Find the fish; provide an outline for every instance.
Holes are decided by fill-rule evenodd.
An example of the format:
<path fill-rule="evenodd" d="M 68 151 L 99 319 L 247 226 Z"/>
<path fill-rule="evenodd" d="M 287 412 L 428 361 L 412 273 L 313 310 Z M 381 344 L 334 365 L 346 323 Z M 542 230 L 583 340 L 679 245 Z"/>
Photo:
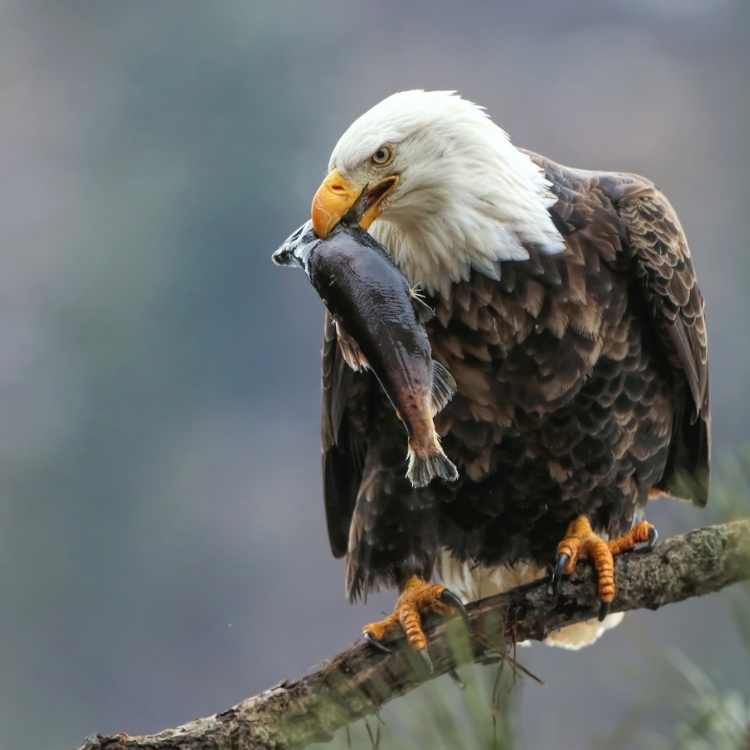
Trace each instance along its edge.
<path fill-rule="evenodd" d="M 431 357 L 431 345 L 424 325 L 435 314 L 410 285 L 383 247 L 362 228 L 341 223 L 326 239 L 317 238 L 309 220 L 288 237 L 271 258 L 276 265 L 302 267 L 335 322 L 340 349 L 347 364 L 355 370 L 368 370 L 372 372 L 404 426 L 408 437 L 406 476 L 414 487 L 424 487 L 437 477 L 446 481 L 457 481 L 459 471 L 443 450 L 433 419 L 449 402 L 456 392 L 456 382 L 445 366 Z"/>

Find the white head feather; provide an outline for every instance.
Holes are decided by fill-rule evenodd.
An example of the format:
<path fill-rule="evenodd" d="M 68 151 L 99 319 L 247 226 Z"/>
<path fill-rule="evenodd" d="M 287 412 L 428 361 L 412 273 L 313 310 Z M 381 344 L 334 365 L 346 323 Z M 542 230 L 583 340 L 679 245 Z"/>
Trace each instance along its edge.
<path fill-rule="evenodd" d="M 551 253 L 561 252 L 565 244 L 546 210 L 556 201 L 543 174 L 528 156 L 514 147 L 505 132 L 492 121 L 481 107 L 460 97 L 455 92 L 414 90 L 397 93 L 380 102 L 352 123 L 335 146 L 328 166 L 360 184 L 373 183 L 389 173 L 400 173 L 400 181 L 383 203 L 382 212 L 369 230 L 387 249 L 410 281 L 431 291 L 447 293 L 451 283 L 468 278 L 472 267 L 496 278 L 495 261 L 528 259 L 524 244 L 534 244 Z M 369 158 L 384 143 L 394 147 L 394 159 L 384 168 L 378 168 Z"/>

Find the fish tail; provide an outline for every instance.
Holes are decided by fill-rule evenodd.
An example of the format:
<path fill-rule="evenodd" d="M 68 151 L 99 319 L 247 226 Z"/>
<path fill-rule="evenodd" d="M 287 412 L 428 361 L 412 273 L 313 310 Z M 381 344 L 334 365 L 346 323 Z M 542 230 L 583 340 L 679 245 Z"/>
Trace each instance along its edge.
<path fill-rule="evenodd" d="M 436 476 L 445 481 L 456 481 L 458 477 L 458 471 L 454 463 L 446 456 L 436 436 L 435 447 L 426 453 L 415 451 L 410 442 L 408 449 L 408 467 L 406 475 L 414 488 L 426 487 Z"/>
<path fill-rule="evenodd" d="M 431 400 L 433 416 L 439 413 L 450 401 L 455 394 L 457 387 L 455 380 L 446 367 L 436 360 L 432 360 L 432 387 Z"/>

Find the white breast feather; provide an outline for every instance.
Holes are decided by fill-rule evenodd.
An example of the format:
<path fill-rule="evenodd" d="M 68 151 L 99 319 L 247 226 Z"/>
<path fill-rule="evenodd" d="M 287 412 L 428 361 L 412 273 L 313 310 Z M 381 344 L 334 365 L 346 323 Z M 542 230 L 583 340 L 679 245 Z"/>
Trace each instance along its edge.
<path fill-rule="evenodd" d="M 548 575 L 547 569 L 531 562 L 522 562 L 512 566 L 483 567 L 459 561 L 448 552 L 444 551 L 441 558 L 439 568 L 442 579 L 448 587 L 461 597 L 464 602 L 474 601 L 505 592 L 522 585 L 541 579 Z M 602 622 L 595 618 L 551 632 L 543 642 L 547 645 L 572 650 L 577 650 L 593 643 L 605 632 L 619 625 L 624 616 L 621 612 L 606 617 Z M 528 641 L 521 645 L 529 645 Z"/>

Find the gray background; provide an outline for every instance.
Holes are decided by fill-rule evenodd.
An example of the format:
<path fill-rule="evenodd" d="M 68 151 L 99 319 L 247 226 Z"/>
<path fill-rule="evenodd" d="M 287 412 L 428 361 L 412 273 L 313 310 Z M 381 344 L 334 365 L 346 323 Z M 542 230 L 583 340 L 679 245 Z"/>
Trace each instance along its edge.
<path fill-rule="evenodd" d="M 747 436 L 750 320 L 748 243 L 748 3 L 729 0 L 581 0 L 577 2 L 357 2 L 146 1 L 100 2 L 5 0 L 0 5 L 0 232 L 3 258 L 0 297 L 0 749 L 68 748 L 96 730 L 150 731 L 215 711 L 337 652 L 392 600 L 378 595 L 365 607 L 350 607 L 343 598 L 342 565 L 329 557 L 320 495 L 318 430 L 320 305 L 301 275 L 272 268 L 269 253 L 303 220 L 336 138 L 354 117 L 388 93 L 409 87 L 454 88 L 485 105 L 518 143 L 575 166 L 636 171 L 652 177 L 670 196 L 683 219 L 709 305 L 716 456 L 726 456 Z M 726 686 L 749 689 L 749 671 L 724 594 L 628 618 L 622 627 L 580 655 L 535 647 L 521 656 L 547 684 L 524 686 L 516 716 L 523 748 L 597 746 L 637 711 L 639 725 L 663 729 L 684 685 L 670 674 L 668 648 L 682 649 Z M 666 532 L 702 524 L 712 515 L 680 506 L 659 506 L 652 515 Z"/>

